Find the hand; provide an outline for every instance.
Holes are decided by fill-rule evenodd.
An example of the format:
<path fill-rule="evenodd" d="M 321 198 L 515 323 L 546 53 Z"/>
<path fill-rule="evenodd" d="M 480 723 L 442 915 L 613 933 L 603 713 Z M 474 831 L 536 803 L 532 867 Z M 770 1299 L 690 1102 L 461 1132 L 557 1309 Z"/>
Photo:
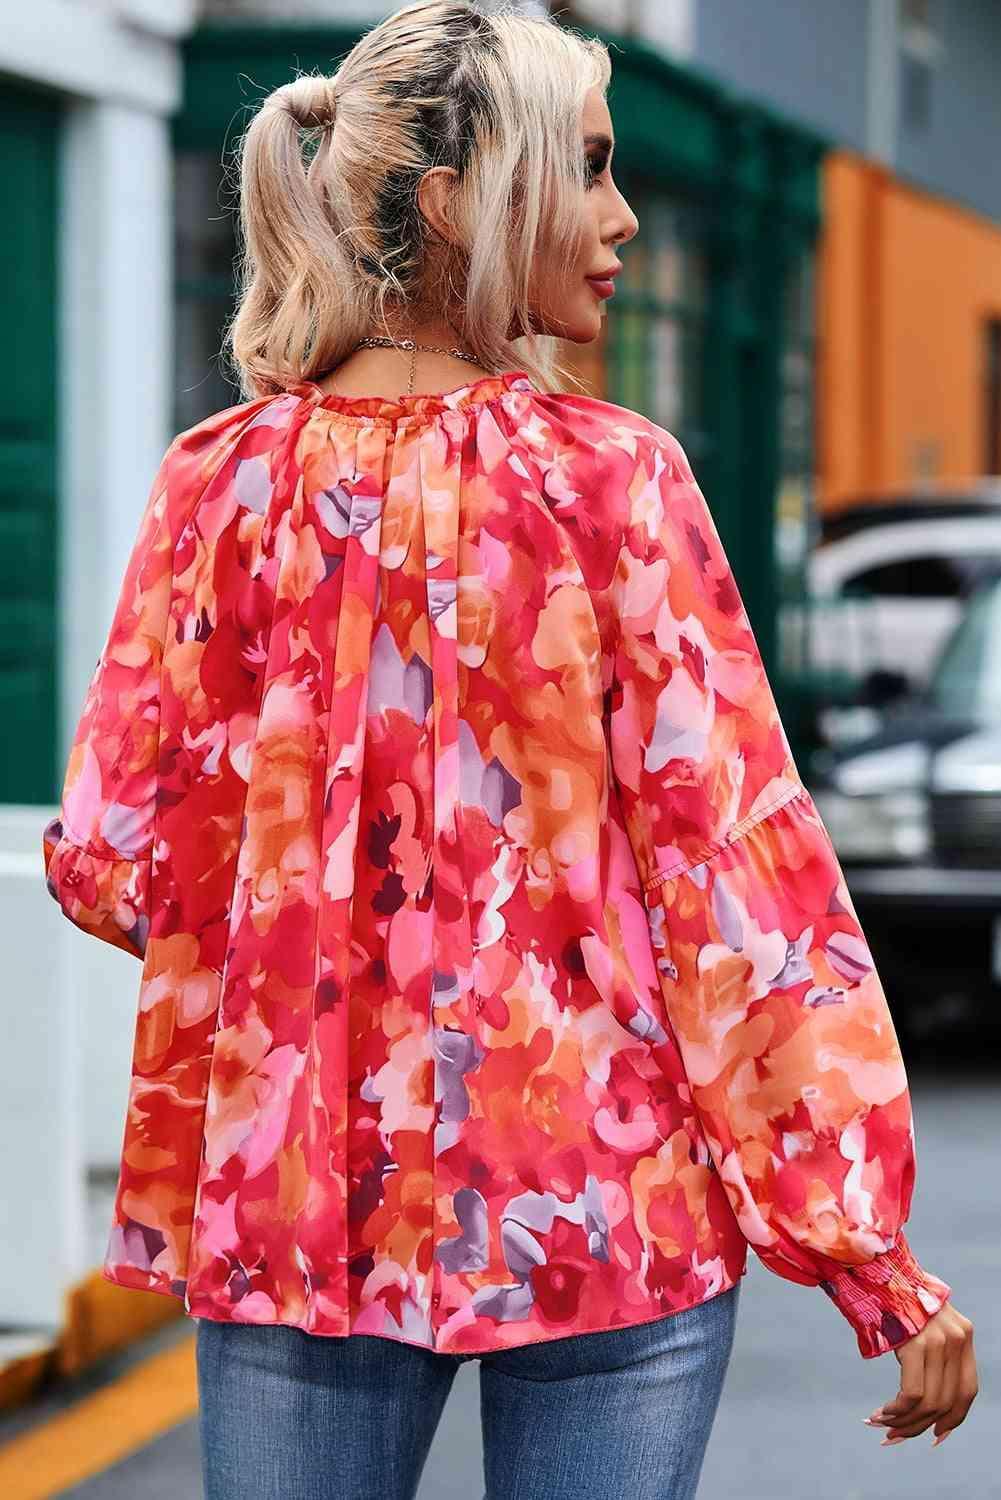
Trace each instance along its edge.
<path fill-rule="evenodd" d="M 973 1324 L 947 1301 L 918 1334 L 894 1349 L 901 1368 L 900 1388 L 896 1397 L 879 1408 L 866 1421 L 875 1426 L 885 1426 L 889 1431 L 881 1446 L 916 1436 L 933 1424 L 936 1436 L 931 1446 L 937 1446 L 965 1419 L 979 1389 L 973 1341 Z"/>

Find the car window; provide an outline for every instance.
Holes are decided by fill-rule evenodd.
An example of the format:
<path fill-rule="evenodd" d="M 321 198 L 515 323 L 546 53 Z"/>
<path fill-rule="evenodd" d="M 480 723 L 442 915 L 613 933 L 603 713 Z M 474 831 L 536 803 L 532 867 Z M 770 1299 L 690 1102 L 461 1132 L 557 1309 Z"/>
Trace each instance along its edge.
<path fill-rule="evenodd" d="M 1001 579 L 977 589 L 971 598 L 959 623 L 947 639 L 935 663 L 928 682 L 927 695 L 933 707 L 949 717 L 970 717 L 989 720 L 1001 719 Z"/>
<path fill-rule="evenodd" d="M 979 555 L 958 559 L 962 566 L 965 586 L 969 589 L 990 583 L 1001 577 L 1001 558 L 995 552 L 988 550 Z"/>
<path fill-rule="evenodd" d="M 896 559 L 864 569 L 845 582 L 844 593 L 890 597 L 957 598 L 964 592 L 968 575 L 967 563 L 974 564 L 978 560 L 928 555 Z"/>

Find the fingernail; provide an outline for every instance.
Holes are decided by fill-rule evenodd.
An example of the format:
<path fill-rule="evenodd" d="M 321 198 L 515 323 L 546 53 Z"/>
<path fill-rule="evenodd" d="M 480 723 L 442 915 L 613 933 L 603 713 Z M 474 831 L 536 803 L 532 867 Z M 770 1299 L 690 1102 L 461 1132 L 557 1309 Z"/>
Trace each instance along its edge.
<path fill-rule="evenodd" d="M 938 1445 L 951 1435 L 951 1430 L 943 1434 L 935 1437 L 931 1445 L 933 1447 Z"/>
<path fill-rule="evenodd" d="M 892 1444 L 901 1442 L 906 1440 L 903 1435 L 891 1435 L 893 1436 L 888 1436 L 881 1442 L 880 1446 L 886 1446 Z"/>

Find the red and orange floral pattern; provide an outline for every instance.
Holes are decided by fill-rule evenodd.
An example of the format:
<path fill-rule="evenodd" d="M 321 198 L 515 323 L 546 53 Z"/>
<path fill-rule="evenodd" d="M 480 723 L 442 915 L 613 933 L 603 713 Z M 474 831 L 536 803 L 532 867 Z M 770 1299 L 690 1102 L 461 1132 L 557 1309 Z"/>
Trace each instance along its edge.
<path fill-rule="evenodd" d="M 889 1010 L 828 836 L 794 765 L 746 613 L 703 496 L 676 439 L 645 417 L 592 397 L 541 393 L 522 371 L 506 371 L 438 396 L 347 398 L 309 382 L 220 412 L 173 439 L 156 475 L 67 765 L 60 812 L 42 834 L 48 887 L 73 923 L 142 960 L 132 1077 L 115 1212 L 103 1270 L 110 1282 L 179 1296 L 194 1317 L 295 1326 L 317 1335 L 368 1333 L 453 1352 L 483 1351 L 650 1320 L 706 1300 L 744 1275 L 748 1243 L 778 1275 L 823 1288 L 850 1321 L 866 1358 L 911 1338 L 951 1292 L 916 1262 L 903 1235 L 915 1176 L 909 1090 Z"/>

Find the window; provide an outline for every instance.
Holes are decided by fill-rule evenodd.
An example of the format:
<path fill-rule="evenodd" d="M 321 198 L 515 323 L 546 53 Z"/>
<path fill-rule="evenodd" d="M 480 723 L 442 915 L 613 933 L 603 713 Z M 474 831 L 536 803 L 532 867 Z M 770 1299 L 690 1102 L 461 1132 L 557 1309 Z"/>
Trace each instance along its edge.
<path fill-rule="evenodd" d="M 608 399 L 643 412 L 678 438 L 695 466 L 704 455 L 706 445 L 701 398 L 703 327 L 706 299 L 706 270 L 701 241 L 703 231 L 698 208 L 684 199 L 674 197 L 640 182 L 630 182 L 623 190 L 643 226 L 639 235 L 621 248 L 622 271 L 608 319 Z"/>
<path fill-rule="evenodd" d="M 934 24 L 937 7 L 936 0 L 900 0 L 899 10 L 902 29 L 906 32 L 925 32 L 934 34 Z"/>
<path fill-rule="evenodd" d="M 819 524 L 815 508 L 815 379 L 816 357 L 815 299 L 815 252 L 811 246 L 802 250 L 791 265 L 785 286 L 781 313 L 782 345 L 780 358 L 779 427 L 779 484 L 776 500 L 775 533 L 779 603 L 778 630 L 778 665 L 787 682 L 801 679 L 808 671 L 809 639 L 805 631 L 804 599 L 807 559 L 818 539 Z"/>
<path fill-rule="evenodd" d="M 935 71 L 940 64 L 942 51 L 940 0 L 900 0 L 899 9 L 900 66 L 900 105 L 901 129 L 911 134 L 922 133 L 928 130 L 932 122 Z"/>
<path fill-rule="evenodd" d="M 217 153 L 184 151 L 174 153 L 175 222 L 176 380 L 175 430 L 182 431 L 213 412 L 237 403 L 242 398 L 222 367 L 221 348 L 222 333 L 234 307 L 234 259 L 236 252 L 235 216 L 225 208 L 221 169 Z"/>
<path fill-rule="evenodd" d="M 903 129 L 912 134 L 927 130 L 931 124 L 932 108 L 932 71 L 928 63 L 905 53 L 901 60 L 901 121 Z"/>
<path fill-rule="evenodd" d="M 983 572 L 997 573 L 997 562 L 981 555 L 951 557 L 932 554 L 898 559 L 873 566 L 856 575 L 845 586 L 845 592 L 887 597 L 954 599 L 960 597 Z"/>
<path fill-rule="evenodd" d="M 992 475 L 1001 474 L 1001 318 L 987 319 L 984 329 L 985 412 L 984 473 Z"/>
<path fill-rule="evenodd" d="M 965 718 L 982 718 L 996 721 L 1001 715 L 1001 580 L 978 590 L 953 633 L 948 637 L 937 658 L 931 676 L 928 693 L 929 702 L 943 714 Z"/>

